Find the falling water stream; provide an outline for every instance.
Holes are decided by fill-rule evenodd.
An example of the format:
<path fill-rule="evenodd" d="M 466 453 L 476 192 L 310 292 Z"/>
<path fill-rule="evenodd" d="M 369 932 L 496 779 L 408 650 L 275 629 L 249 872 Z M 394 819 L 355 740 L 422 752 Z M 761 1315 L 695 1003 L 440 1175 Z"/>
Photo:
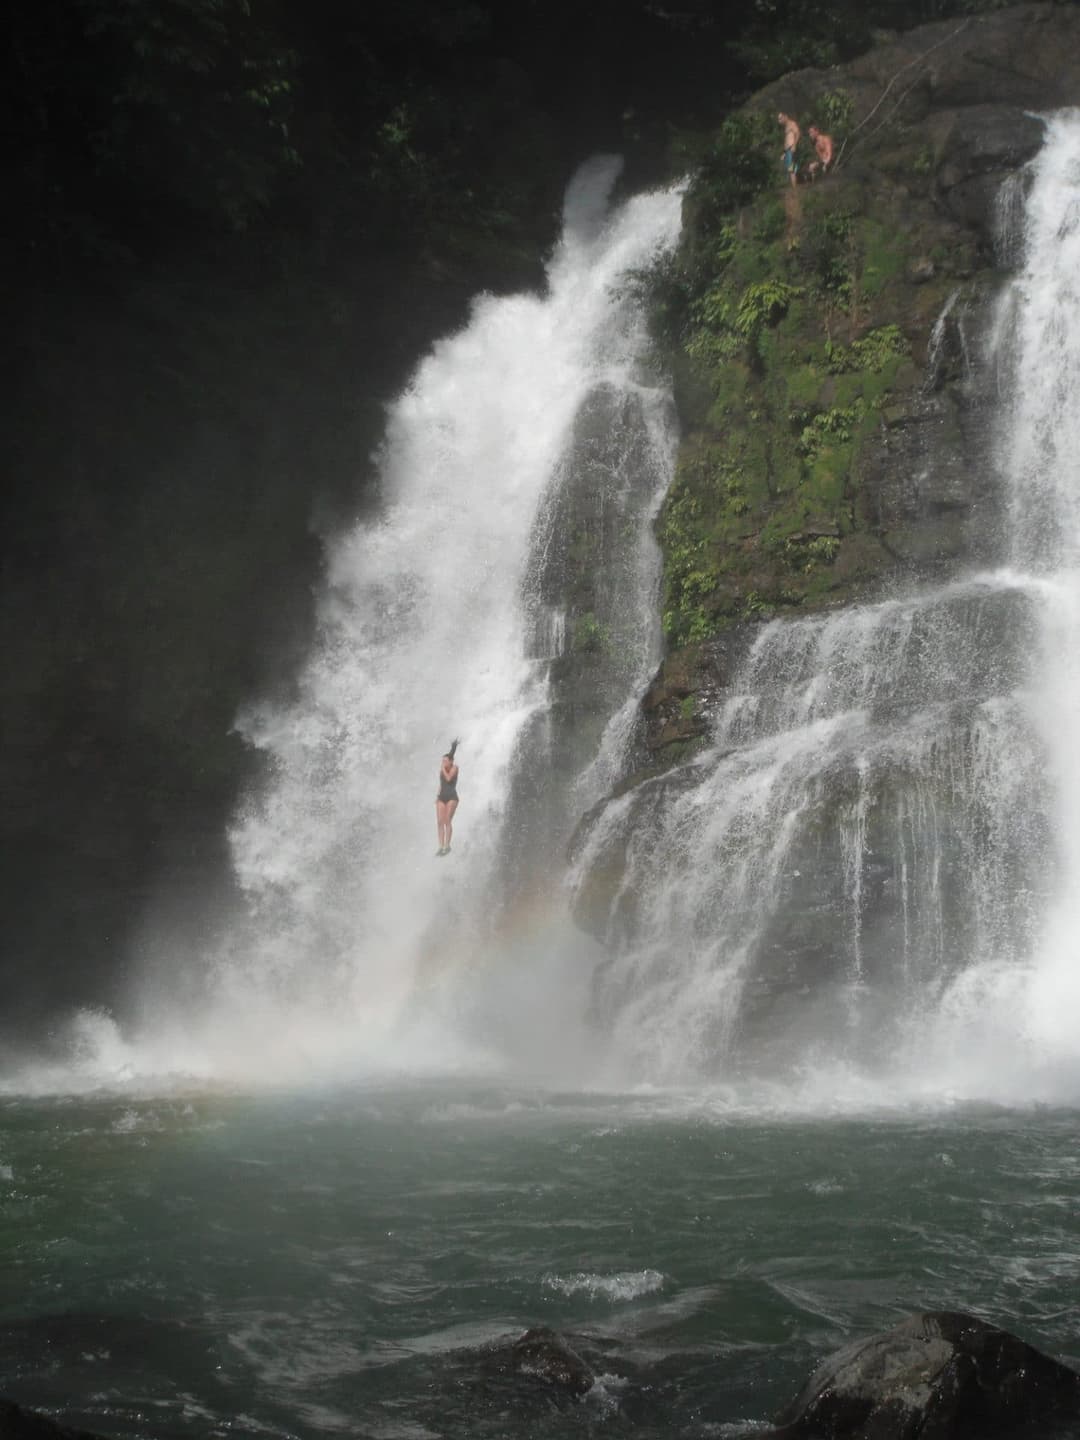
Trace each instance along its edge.
<path fill-rule="evenodd" d="M 478 300 L 469 326 L 436 347 L 390 410 L 379 465 L 378 511 L 332 547 L 317 646 L 300 680 L 298 700 L 286 710 L 254 709 L 244 719 L 245 734 L 272 758 L 272 779 L 233 831 L 235 864 L 252 916 L 221 961 L 219 1004 L 233 998 L 232 1013 L 259 1013 L 261 1053 L 277 1028 L 283 1054 L 294 1054 L 302 1016 L 302 1050 L 409 1064 L 410 1022 L 438 986 L 485 968 L 485 954 L 508 940 L 499 882 L 531 811 L 514 805 L 516 773 L 552 769 L 551 740 L 542 745 L 553 659 L 573 642 L 551 557 L 565 542 L 556 525 L 562 495 L 581 478 L 603 496 L 624 543 L 610 555 L 611 595 L 585 622 L 610 635 L 612 649 L 627 656 L 614 709 L 630 708 L 658 653 L 655 594 L 657 553 L 648 522 L 670 478 L 673 436 L 667 388 L 645 368 L 649 341 L 632 279 L 677 241 L 681 198 L 676 188 L 608 206 L 621 162 L 601 156 L 583 167 L 567 194 L 563 235 L 549 267 L 547 294 Z M 437 858 L 433 802 L 439 756 L 459 736 L 460 796 L 451 856 Z M 561 798 L 548 786 L 546 809 L 563 798 L 554 826 L 529 832 L 539 870 L 566 846 L 569 791 L 585 781 L 571 773 Z M 600 741 L 600 772 L 617 764 L 618 725 Z M 589 442 L 589 417 L 598 411 L 605 430 L 599 462 Z M 414 1046 L 428 1058 L 446 1047 L 426 1028 Z"/>

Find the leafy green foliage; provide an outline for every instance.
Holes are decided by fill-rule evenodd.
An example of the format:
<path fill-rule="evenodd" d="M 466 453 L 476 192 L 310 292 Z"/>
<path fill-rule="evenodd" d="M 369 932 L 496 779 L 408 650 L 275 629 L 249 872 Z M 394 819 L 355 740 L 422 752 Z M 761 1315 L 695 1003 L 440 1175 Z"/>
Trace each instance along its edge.
<path fill-rule="evenodd" d="M 838 536 L 822 534 L 808 537 L 802 535 L 789 537 L 784 543 L 784 557 L 791 568 L 800 570 L 805 574 L 812 574 L 819 565 L 832 566 L 840 547 L 840 540 Z"/>
<path fill-rule="evenodd" d="M 163 186 L 201 212 L 222 218 L 232 227 L 243 228 L 255 212 L 266 208 L 280 174 L 300 161 L 290 136 L 297 55 L 255 17 L 247 0 L 162 0 L 153 5 L 136 0 L 94 0 L 84 6 L 84 33 L 114 78 L 108 100 L 91 131 L 91 145 L 102 173 L 115 173 L 120 167 L 157 191 Z"/>
<path fill-rule="evenodd" d="M 749 618 L 760 617 L 765 617 L 771 614 L 773 608 L 769 601 L 755 589 L 749 589 L 742 598 L 742 613 Z"/>
<path fill-rule="evenodd" d="M 780 238 L 785 231 L 787 224 L 786 212 L 782 201 L 776 199 L 764 206 L 755 220 L 753 230 L 753 238 L 764 245 Z"/>
<path fill-rule="evenodd" d="M 786 312 L 793 300 L 803 293 L 801 287 L 791 285 L 778 279 L 772 278 L 748 286 L 741 297 L 733 323 L 734 329 L 747 340 L 753 340 L 765 326 L 772 324 Z"/>
<path fill-rule="evenodd" d="M 700 499 L 686 483 L 677 480 L 665 501 L 658 528 L 659 537 L 665 553 L 665 588 L 662 624 L 665 635 L 675 643 L 685 643 L 706 638 L 715 629 L 700 601 L 715 590 L 717 575 L 707 559 L 707 544 L 701 526 L 703 507 Z"/>
<path fill-rule="evenodd" d="M 859 251 L 853 217 L 847 210 L 831 210 L 807 226 L 800 243 L 801 256 L 822 295 L 843 307 L 850 303 L 854 278 L 859 262 Z"/>
<path fill-rule="evenodd" d="M 693 291 L 685 269 L 674 254 L 665 254 L 649 269 L 636 272 L 629 277 L 627 282 L 644 305 L 652 334 L 663 347 L 672 348 L 683 339 L 689 323 Z"/>
<path fill-rule="evenodd" d="M 908 355 L 911 346 L 898 325 L 890 324 L 873 330 L 845 347 L 830 340 L 825 343 L 825 354 L 828 370 L 834 374 L 861 372 L 880 373 L 895 357 Z"/>
<path fill-rule="evenodd" d="M 775 175 L 775 166 L 767 148 L 774 140 L 773 129 L 764 116 L 737 112 L 724 120 L 689 189 L 688 196 L 696 211 L 701 230 L 707 235 L 718 232 L 733 213 L 750 202 L 773 182 Z"/>
<path fill-rule="evenodd" d="M 884 323 L 860 335 L 868 294 L 883 290 L 901 270 L 907 251 L 889 216 L 866 207 L 858 190 L 821 187 L 803 197 L 799 216 L 778 235 L 776 190 L 762 194 L 706 233 L 693 229 L 680 258 L 687 299 L 678 373 L 686 377 L 681 403 L 691 431 L 657 529 L 664 555 L 664 628 L 672 644 L 703 638 L 728 624 L 816 601 L 880 564 L 880 549 L 859 535 L 853 481 L 861 447 L 879 424 L 879 415 L 911 346 L 897 323 Z M 886 317 L 895 313 L 891 300 L 883 308 Z"/>
<path fill-rule="evenodd" d="M 776 3 L 772 0 L 757 0 L 752 9 L 752 21 L 731 41 L 731 48 L 745 68 L 752 81 L 759 84 L 794 70 L 810 66 L 824 68 L 837 62 L 842 57 L 836 36 L 824 33 L 810 5 Z"/>
<path fill-rule="evenodd" d="M 851 441 L 864 413 L 864 407 L 859 403 L 850 407 L 836 407 L 816 414 L 804 428 L 799 438 L 799 451 L 810 462 L 818 458 L 826 445 L 838 443 L 845 444 Z"/>
<path fill-rule="evenodd" d="M 708 367 L 712 367 L 734 358 L 742 348 L 742 342 L 736 333 L 725 325 L 718 324 L 714 326 L 705 324 L 700 326 L 691 333 L 686 344 L 686 353 L 693 359 Z"/>
<path fill-rule="evenodd" d="M 834 89 L 823 94 L 818 103 L 818 128 L 831 135 L 838 148 L 851 132 L 854 115 L 854 101 L 850 94 L 842 89 Z"/>

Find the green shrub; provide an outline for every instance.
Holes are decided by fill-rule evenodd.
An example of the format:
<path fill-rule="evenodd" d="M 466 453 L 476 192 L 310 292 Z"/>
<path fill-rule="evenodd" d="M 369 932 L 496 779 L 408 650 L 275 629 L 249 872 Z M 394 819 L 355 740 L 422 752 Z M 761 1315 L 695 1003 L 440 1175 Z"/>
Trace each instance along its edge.
<path fill-rule="evenodd" d="M 840 539 L 835 535 L 818 535 L 810 538 L 791 536 L 784 543 L 784 558 L 793 569 L 800 569 L 808 575 L 820 566 L 831 566 L 840 547 Z"/>
<path fill-rule="evenodd" d="M 730 217 L 768 187 L 775 177 L 775 167 L 767 147 L 774 139 L 771 127 L 766 128 L 765 117 L 740 112 L 725 118 L 688 191 L 688 198 L 697 211 L 699 228 L 708 235 L 719 231 Z"/>
<path fill-rule="evenodd" d="M 766 617 L 772 614 L 773 608 L 769 601 L 756 590 L 752 589 L 746 592 L 742 601 L 743 613 L 748 617 Z"/>
<path fill-rule="evenodd" d="M 688 326 L 692 291 L 689 280 L 677 256 L 668 253 L 658 259 L 649 267 L 631 271 L 624 282 L 625 290 L 643 305 L 653 338 L 666 347 L 677 345 L 684 337 Z"/>
<path fill-rule="evenodd" d="M 854 115 L 854 100 L 847 91 L 839 89 L 827 92 L 821 96 L 818 106 L 820 117 L 817 127 L 832 136 L 837 149 L 850 134 Z"/>
<path fill-rule="evenodd" d="M 909 343 L 898 325 L 892 324 L 874 329 L 847 347 L 826 340 L 825 350 L 827 367 L 832 374 L 860 372 L 880 373 L 888 363 L 896 357 L 906 355 L 910 349 Z"/>
<path fill-rule="evenodd" d="M 777 239 L 784 233 L 787 223 L 787 217 L 783 203 L 775 198 L 762 208 L 753 228 L 753 238 L 759 243 L 768 244 Z"/>
<path fill-rule="evenodd" d="M 748 340 L 753 340 L 762 328 L 772 324 L 784 315 L 792 301 L 803 293 L 801 288 L 776 279 L 769 279 L 748 286 L 741 297 L 733 323 L 736 331 Z"/>
<path fill-rule="evenodd" d="M 847 305 L 850 301 L 859 261 L 859 249 L 856 238 L 853 216 L 847 211 L 838 210 L 826 214 L 814 223 L 806 227 L 800 246 L 800 253 L 803 263 L 813 276 L 818 290 L 826 297 L 841 305 Z"/>
<path fill-rule="evenodd" d="M 858 400 L 852 407 L 837 407 L 817 414 L 803 430 L 798 443 L 799 452 L 811 463 L 829 443 L 845 444 L 852 439 L 864 413 L 864 405 Z"/>

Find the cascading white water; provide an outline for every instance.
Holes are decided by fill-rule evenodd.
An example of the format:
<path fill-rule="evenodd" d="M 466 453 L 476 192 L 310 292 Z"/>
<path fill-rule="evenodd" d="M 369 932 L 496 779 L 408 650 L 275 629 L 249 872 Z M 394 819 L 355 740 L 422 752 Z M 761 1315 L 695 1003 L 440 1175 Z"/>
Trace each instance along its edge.
<path fill-rule="evenodd" d="M 1007 405 L 1003 470 L 1008 488 L 1011 549 L 1015 562 L 1039 574 L 1070 573 L 1080 566 L 1080 415 L 1076 403 L 1080 356 L 1080 111 L 1050 119 L 1046 144 L 1033 164 L 1026 212 L 1022 268 L 1001 309 L 997 339 L 1005 365 Z"/>
<path fill-rule="evenodd" d="M 655 779 L 608 808 L 590 834 L 577 864 L 582 877 L 615 845 L 628 844 L 628 892 L 612 908 L 608 935 L 618 954 L 604 981 L 616 1013 L 616 1045 L 635 1065 L 666 1079 L 723 1066 L 747 1028 L 758 1067 L 775 1065 L 778 1049 L 843 1041 L 880 1045 L 883 1006 L 903 1020 L 905 997 L 919 1005 L 946 980 L 962 946 L 1015 961 L 1029 932 L 1029 914 L 1016 911 L 1014 873 L 1039 852 L 1037 824 L 1026 810 L 1042 789 L 1024 693 L 997 689 L 1003 679 L 1016 679 L 1027 590 L 1007 576 L 977 578 L 938 591 L 812 620 L 764 626 L 714 720 L 715 748 L 680 775 Z M 623 924 L 634 933 L 632 944 L 618 943 Z"/>
<path fill-rule="evenodd" d="M 241 729 L 273 761 L 269 785 L 244 813 L 232 834 L 236 871 L 251 908 L 250 923 L 232 937 L 221 963 L 215 1006 L 255 1018 L 260 1046 L 273 1046 L 274 1027 L 323 1051 L 337 1042 L 360 1058 L 393 1030 L 417 989 L 450 967 L 476 963 L 491 910 L 517 748 L 547 698 L 550 646 L 566 629 L 558 612 L 546 615 L 548 645 L 537 644 L 535 608 L 523 592 L 538 516 L 563 470 L 582 403 L 595 391 L 642 393 L 648 340 L 641 306 L 626 278 L 674 245 L 681 225 L 678 189 L 639 196 L 608 213 L 620 161 L 602 156 L 582 168 L 568 191 L 563 235 L 548 269 L 548 294 L 477 300 L 468 327 L 437 345 L 390 411 L 379 461 L 378 512 L 330 547 L 315 650 L 301 675 L 297 701 L 287 708 L 253 707 Z M 461 799 L 450 857 L 437 859 L 433 801 L 439 757 L 457 735 Z M 655 608 L 648 584 L 636 604 L 647 618 Z M 664 388 L 653 379 L 654 408 L 666 406 Z M 659 472 L 650 482 L 658 497 L 671 476 Z M 648 532 L 647 505 L 638 530 Z"/>
<path fill-rule="evenodd" d="M 231 831 L 234 867 L 248 911 L 210 945 L 212 972 L 197 999 L 188 984 L 191 956 L 170 952 L 166 935 L 151 936 L 154 968 L 145 983 L 142 1024 L 126 1038 L 105 1014 L 81 1013 L 70 1028 L 65 1061 L 26 1060 L 10 1083 L 17 1089 L 66 1089 L 173 1074 L 266 1081 L 514 1061 L 527 1067 L 532 1045 L 549 1061 L 587 1005 L 588 972 L 559 887 L 565 845 L 579 812 L 617 768 L 637 695 L 659 659 L 659 555 L 650 523 L 671 480 L 675 445 L 670 389 L 650 368 L 650 344 L 638 278 L 678 242 L 682 187 L 637 196 L 611 209 L 622 160 L 601 155 L 582 166 L 567 190 L 562 236 L 547 268 L 546 294 L 477 299 L 466 327 L 436 345 L 388 412 L 371 515 L 328 547 L 315 644 L 288 706 L 252 706 L 238 728 L 267 758 L 268 779 Z M 578 618 L 606 652 L 582 657 L 604 678 L 586 746 L 550 714 L 552 664 L 575 647 L 560 588 L 578 534 L 559 533 L 570 522 L 592 530 L 595 613 Z M 461 799 L 450 857 L 436 859 L 435 796 L 439 758 L 457 735 Z M 524 965 L 516 909 L 536 924 L 541 906 L 547 933 Z M 590 519 L 564 497 L 574 490 L 597 511 Z"/>
<path fill-rule="evenodd" d="M 598 929 L 590 877 L 621 872 L 625 881 L 600 920 L 609 952 L 598 997 L 622 1070 L 660 1080 L 745 1073 L 789 1075 L 847 1065 L 887 1075 L 889 1093 L 1057 1094 L 1077 1069 L 1072 1019 L 1080 993 L 1080 753 L 1080 410 L 1080 115 L 1052 118 L 1044 148 L 1031 169 L 1021 270 L 1003 298 L 995 337 L 1003 407 L 987 421 L 999 433 L 1008 567 L 897 600 L 798 622 L 772 622 L 757 638 L 713 721 L 713 748 L 685 769 L 649 782 L 609 805 L 585 838 L 575 867 L 580 909 Z"/>
<path fill-rule="evenodd" d="M 1032 164 L 1022 268 L 1003 307 L 998 330 L 1009 401 L 1002 429 L 1007 441 L 1003 462 L 1009 497 L 1009 528 L 1015 560 L 1041 579 L 1037 695 L 1038 724 L 1047 749 L 1053 827 L 1061 857 L 1059 887 L 1046 914 L 1041 941 L 1023 997 L 1024 1032 L 1041 1051 L 1080 1075 L 1080 1048 L 1074 1022 L 1080 1003 L 1080 690 L 1080 376 L 1080 108 L 1050 118 L 1045 146 Z"/>

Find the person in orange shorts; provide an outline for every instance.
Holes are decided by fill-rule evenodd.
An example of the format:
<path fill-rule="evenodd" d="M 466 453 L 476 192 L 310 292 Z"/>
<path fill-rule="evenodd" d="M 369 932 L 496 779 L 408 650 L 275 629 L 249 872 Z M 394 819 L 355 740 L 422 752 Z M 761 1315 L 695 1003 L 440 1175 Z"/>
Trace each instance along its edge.
<path fill-rule="evenodd" d="M 808 170 L 810 181 L 814 180 L 819 172 L 823 175 L 831 166 L 834 156 L 834 143 L 832 137 L 822 132 L 816 126 L 810 125 L 808 132 L 809 137 L 813 144 L 817 158 L 810 163 Z"/>

